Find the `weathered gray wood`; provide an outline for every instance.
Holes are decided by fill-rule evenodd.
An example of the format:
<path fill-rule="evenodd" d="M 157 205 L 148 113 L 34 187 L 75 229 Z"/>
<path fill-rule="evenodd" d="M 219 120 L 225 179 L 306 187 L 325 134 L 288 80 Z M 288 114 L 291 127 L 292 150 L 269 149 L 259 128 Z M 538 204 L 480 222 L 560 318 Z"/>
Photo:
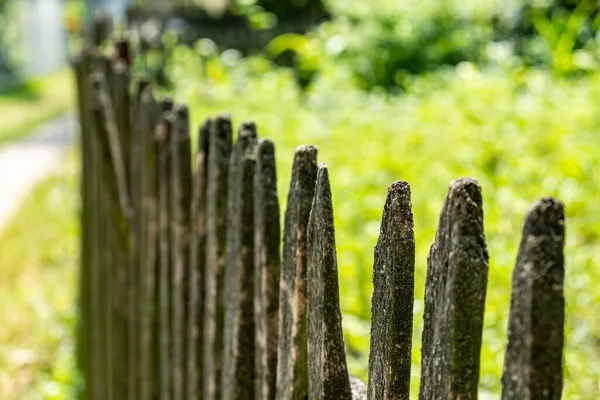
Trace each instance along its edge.
<path fill-rule="evenodd" d="M 389 187 L 386 201 L 383 212 L 379 238 L 375 250 L 373 273 L 374 290 L 371 308 L 371 336 L 370 343 L 368 399 L 385 399 L 410 400 L 410 380 L 414 291 L 415 243 L 413 228 L 413 217 L 411 207 L 411 193 L 409 184 L 404 181 L 397 181 Z"/>
<path fill-rule="evenodd" d="M 563 205 L 553 198 L 543 198 L 534 205 L 526 217 L 516 265 L 513 275 L 512 285 L 511 306 L 509 318 L 507 350 L 505 356 L 502 380 L 502 399 L 508 400 L 519 399 L 541 399 L 556 400 L 561 398 L 563 378 L 562 373 L 562 363 L 564 339 L 565 306 L 563 293 L 564 275 L 564 259 L 565 221 Z"/>
<path fill-rule="evenodd" d="M 220 384 L 223 348 L 224 302 L 224 269 L 226 257 L 227 219 L 227 189 L 228 162 L 232 147 L 232 137 L 231 120 L 227 115 L 216 118 L 211 125 L 207 191 L 207 225 L 205 274 L 206 284 L 205 290 L 203 386 L 203 400 L 221 399 L 221 391 Z"/>
<path fill-rule="evenodd" d="M 282 266 L 280 286 L 280 321 L 277 381 L 277 399 L 286 400 L 304 400 L 308 394 L 307 346 L 306 327 L 306 301 L 307 289 L 306 285 L 307 225 L 313 197 L 317 170 L 317 148 L 310 146 L 301 146 L 296 149 L 292 171 L 292 175 L 287 203 L 284 226 Z"/>
<path fill-rule="evenodd" d="M 137 117 L 136 132 L 140 154 L 140 183 L 141 207 L 138 218 L 141 227 L 140 236 L 137 241 L 139 250 L 139 296 L 137 300 L 140 317 L 140 335 L 138 339 L 140 346 L 138 357 L 138 399 L 145 400 L 157 397 L 157 384 L 159 380 L 156 367 L 153 365 L 155 361 L 154 356 L 158 343 L 155 317 L 157 313 L 156 306 L 157 293 L 155 289 L 157 272 L 158 246 L 158 147 L 155 132 L 160 114 L 158 106 L 155 102 L 152 89 L 147 82 L 140 82 L 138 92 L 139 97 L 136 112 Z"/>
<path fill-rule="evenodd" d="M 173 342 L 172 350 L 173 362 L 172 368 L 173 400 L 179 400 L 183 398 L 185 386 L 186 354 L 186 331 L 185 327 L 186 317 L 186 305 L 189 297 L 185 283 L 189 278 L 190 254 L 191 215 L 192 183 L 191 154 L 191 144 L 189 130 L 189 118 L 187 106 L 177 105 L 174 111 L 174 126 L 173 133 L 170 138 L 171 154 L 171 220 L 172 270 L 171 293 L 171 327 Z"/>
<path fill-rule="evenodd" d="M 342 325 L 342 318 L 339 301 L 339 290 L 334 221 L 330 184 L 327 166 L 323 164 L 319 167 L 314 192 L 314 196 L 308 225 L 307 286 L 308 346 L 308 369 L 309 387 L 308 398 L 318 400 L 348 400 L 352 398 L 346 361 Z"/>
<path fill-rule="evenodd" d="M 127 327 L 128 305 L 126 292 L 127 288 L 126 276 L 128 269 L 131 233 L 131 209 L 127 186 L 122 153 L 119 141 L 119 135 L 107 84 L 102 74 L 95 73 L 92 78 L 92 105 L 94 117 L 95 134 L 98 138 L 103 185 L 101 189 L 102 200 L 105 208 L 105 228 L 99 233 L 104 236 L 103 242 L 106 246 L 101 253 L 103 266 L 100 280 L 108 307 L 105 330 L 106 338 L 106 349 L 107 398 L 120 398 L 128 395 L 130 381 L 127 377 Z"/>
<path fill-rule="evenodd" d="M 242 125 L 238 131 L 238 137 L 230 158 L 228 182 L 227 239 L 227 259 L 225 267 L 225 308 L 223 340 L 223 359 L 221 381 L 221 396 L 222 400 L 251 399 L 254 395 L 255 362 L 254 355 L 255 335 L 254 314 L 254 228 L 253 180 L 256 164 L 256 156 L 254 152 L 257 142 L 256 126 L 251 122 Z"/>
<path fill-rule="evenodd" d="M 251 399 L 254 395 L 254 330 L 254 198 L 253 187 L 256 164 L 255 150 L 257 143 L 256 126 L 252 123 L 244 123 L 238 131 L 238 138 L 230 157 L 229 168 L 227 205 L 227 260 L 225 266 L 225 319 L 223 333 L 223 364 L 221 372 L 221 396 L 222 400 Z"/>
<path fill-rule="evenodd" d="M 157 133 L 157 137 L 159 144 L 158 167 L 158 188 L 159 198 L 158 202 L 159 224 L 159 251 L 158 282 L 159 334 L 159 342 L 160 346 L 159 359 L 160 364 L 159 369 L 159 392 L 161 400 L 171 400 L 171 373 L 172 369 L 171 350 L 171 314 L 170 309 L 171 265 L 171 237 L 170 233 L 171 203 L 170 181 L 171 154 L 169 146 L 173 125 L 171 114 L 173 103 L 169 98 L 161 101 L 159 109 L 162 114 Z"/>
<path fill-rule="evenodd" d="M 115 128 L 117 132 L 118 144 L 122 158 L 124 180 L 125 184 L 123 190 L 126 190 L 131 202 L 132 222 L 131 253 L 128 253 L 127 268 L 119 272 L 122 282 L 119 286 L 121 293 L 115 297 L 117 308 L 126 307 L 126 312 L 122 317 L 125 325 L 119 329 L 115 339 L 118 347 L 114 349 L 116 354 L 125 353 L 124 361 L 115 366 L 116 381 L 126 380 L 122 383 L 126 388 L 128 398 L 136 398 L 137 394 L 139 363 L 138 357 L 140 344 L 139 338 L 140 332 L 140 313 L 136 306 L 139 299 L 137 295 L 139 284 L 139 260 L 136 241 L 140 234 L 135 216 L 139 212 L 141 207 L 137 201 L 139 197 L 132 195 L 130 186 L 131 182 L 130 178 L 132 133 L 131 124 L 131 102 L 129 88 L 131 79 L 128 65 L 123 60 L 118 60 L 110 65 L 112 79 L 108 81 L 112 95 L 112 102 Z M 140 177 L 136 176 L 138 183 Z"/>
<path fill-rule="evenodd" d="M 91 260 L 90 269 L 91 291 L 91 323 L 94 328 L 91 331 L 90 338 L 92 350 L 92 359 L 91 363 L 92 373 L 91 379 L 92 385 L 86 389 L 86 394 L 94 400 L 106 398 L 107 394 L 107 357 L 106 348 L 107 340 L 105 324 L 106 304 L 104 277 L 104 259 L 105 255 L 104 236 L 103 232 L 106 220 L 104 216 L 102 168 L 100 140 L 96 132 L 102 128 L 96 125 L 98 121 L 93 111 L 93 104 L 91 80 L 91 76 L 87 75 L 87 88 L 88 110 L 90 120 L 88 134 L 90 145 L 89 161 L 90 169 L 90 206 L 92 210 L 90 223 L 93 227 L 91 238 L 92 246 L 90 254 Z M 92 51 L 85 51 L 90 59 L 89 73 L 92 69 L 96 58 Z"/>
<path fill-rule="evenodd" d="M 465 400 L 477 398 L 484 307 L 488 272 L 488 257 L 484 234 L 481 188 L 474 179 L 460 179 L 451 183 L 441 214 L 435 239 L 429 255 L 425 294 L 424 326 L 422 337 L 422 348 L 421 377 L 419 399 L 458 399 Z"/>
<path fill-rule="evenodd" d="M 256 370 L 255 399 L 260 400 L 275 400 L 279 325 L 279 296 L 281 265 L 280 247 L 281 243 L 280 222 L 280 210 L 277 186 L 277 179 L 275 153 L 275 146 L 271 140 L 262 140 L 257 149 L 257 163 L 254 181 L 255 271 L 255 348 Z"/>
<path fill-rule="evenodd" d="M 100 344 L 99 353 L 99 370 L 100 375 L 98 383 L 100 399 L 113 399 L 113 350 L 114 352 L 112 326 L 114 289 L 111 279 L 112 275 L 111 267 L 114 263 L 111 238 L 112 236 L 111 221 L 110 197 L 108 191 L 108 186 L 104 178 L 104 158 L 101 151 L 99 151 L 98 164 L 99 169 L 98 184 L 98 221 L 99 263 L 98 279 L 99 331 Z M 102 149 L 99 144 L 98 150 Z"/>
<path fill-rule="evenodd" d="M 133 112 L 133 127 L 129 128 L 128 137 L 123 132 L 126 117 L 124 111 L 117 106 L 117 102 L 124 103 L 123 88 L 118 87 L 115 99 L 115 114 L 117 115 L 122 144 L 126 161 L 126 173 L 133 212 L 133 235 L 131 243 L 132 247 L 130 267 L 128 274 L 128 288 L 127 292 L 129 313 L 128 338 L 128 377 L 133 381 L 127 398 L 137 398 L 138 388 L 141 383 L 141 369 L 140 360 L 142 351 L 140 337 L 142 333 L 141 320 L 142 316 L 141 311 L 141 261 L 144 243 L 142 243 L 143 229 L 143 220 L 141 184 L 143 172 L 142 157 L 142 147 L 140 127 L 141 122 L 140 107 L 140 99 L 145 81 L 137 89 L 136 97 Z M 123 62 L 115 66 L 115 76 L 123 74 L 122 70 L 126 70 L 126 66 Z"/>
<path fill-rule="evenodd" d="M 206 257 L 206 203 L 208 162 L 210 139 L 211 120 L 207 120 L 198 131 L 198 145 L 196 157 L 196 168 L 193 186 L 192 213 L 192 231 L 190 255 L 190 278 L 188 284 L 190 299 L 188 304 L 187 323 L 187 347 L 188 351 L 186 385 L 187 399 L 197 399 L 202 392 L 202 376 L 204 321 L 204 295 L 205 281 L 204 277 Z"/>
<path fill-rule="evenodd" d="M 132 309 L 136 297 L 137 281 L 137 264 L 133 258 L 133 249 L 136 236 L 135 232 L 134 207 L 131 197 L 128 172 L 129 162 L 126 151 L 131 139 L 129 85 L 130 80 L 128 67 L 120 62 L 106 58 L 106 67 L 110 72 L 108 83 L 108 92 L 112 95 L 107 97 L 105 114 L 111 159 L 113 166 L 119 195 L 122 205 L 123 220 L 128 222 L 126 226 L 119 226 L 120 222 L 110 226 L 113 230 L 109 235 L 113 252 L 111 278 L 113 309 L 112 338 L 113 378 L 114 394 L 115 398 L 125 397 L 136 398 L 136 388 L 137 356 L 139 341 L 134 342 L 130 338 L 139 336 L 139 314 Z M 123 243 L 115 231 L 123 229 L 122 235 L 126 237 Z"/>

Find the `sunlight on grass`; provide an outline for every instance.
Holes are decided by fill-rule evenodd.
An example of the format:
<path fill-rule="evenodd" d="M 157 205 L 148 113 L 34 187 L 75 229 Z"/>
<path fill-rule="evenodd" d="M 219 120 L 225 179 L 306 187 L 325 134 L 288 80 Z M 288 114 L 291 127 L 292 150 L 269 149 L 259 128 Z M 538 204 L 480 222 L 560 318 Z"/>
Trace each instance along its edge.
<path fill-rule="evenodd" d="M 76 216 L 77 208 L 77 159 L 71 154 L 60 170 L 35 188 L 0 238 L 0 291 L 1 295 L 0 310 L 0 398 L 6 400 L 61 399 L 74 398 L 68 394 L 75 378 L 73 371 L 74 355 L 73 329 L 76 316 L 76 289 L 78 242 L 79 229 Z"/>
<path fill-rule="evenodd" d="M 74 79 L 70 70 L 65 70 L 41 79 L 33 81 L 28 85 L 0 94 L 0 146 L 13 140 L 21 138 L 28 134 L 39 125 L 66 112 L 74 103 Z"/>

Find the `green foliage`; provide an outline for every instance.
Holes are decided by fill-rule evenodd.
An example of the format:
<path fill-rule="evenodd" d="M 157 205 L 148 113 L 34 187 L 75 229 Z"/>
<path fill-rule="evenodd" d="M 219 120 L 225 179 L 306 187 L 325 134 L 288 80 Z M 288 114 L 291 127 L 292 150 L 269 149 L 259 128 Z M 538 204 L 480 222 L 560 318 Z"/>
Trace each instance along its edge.
<path fill-rule="evenodd" d="M 18 56 L 11 44 L 18 40 L 20 33 L 17 24 L 14 23 L 15 9 L 16 2 L 12 0 L 0 0 L 0 90 L 6 82 L 2 82 L 3 74 L 11 78 L 14 74 L 14 70 L 18 60 Z"/>
<path fill-rule="evenodd" d="M 361 1 L 329 0 L 328 4 L 333 16 L 332 20 L 321 25 L 306 37 L 320 49 L 317 71 L 323 63 L 332 62 L 351 71 L 358 85 L 365 89 L 380 87 L 388 89 L 407 87 L 415 74 L 439 69 L 445 65 L 456 65 L 463 61 L 514 66 L 549 65 L 558 75 L 589 71 L 596 67 L 600 53 L 595 37 L 600 21 L 597 3 L 591 0 L 577 2 L 559 1 L 492 0 L 484 2 L 473 0 L 426 0 L 417 2 L 406 0 L 391 0 L 372 2 Z M 294 67 L 305 68 L 305 64 L 300 60 Z M 302 46 L 294 51 L 302 58 Z"/>
<path fill-rule="evenodd" d="M 76 217 L 78 188 L 76 158 L 71 154 L 60 170 L 38 186 L 24 202 L 14 219 L 0 236 L 0 290 L 2 297 L 0 304 L 0 318 L 2 325 L 0 332 L 0 398 L 8 400 L 51 400 L 74 399 L 78 378 L 75 367 L 74 330 L 76 318 L 76 292 L 78 253 L 78 221 Z"/>
<path fill-rule="evenodd" d="M 417 250 L 412 393 L 417 394 L 426 260 L 448 184 L 453 178 L 474 176 L 483 186 L 485 227 L 490 256 L 490 269 L 482 353 L 481 398 L 497 398 L 503 360 L 509 304 L 511 275 L 515 263 L 522 221 L 529 206 L 542 196 L 553 195 L 565 202 L 567 211 L 566 280 L 567 319 L 565 361 L 565 398 L 594 399 L 600 397 L 597 377 L 600 373 L 600 322 L 596 316 L 600 295 L 594 284 L 600 274 L 593 261 L 600 250 L 600 207 L 595 200 L 600 190 L 598 174 L 600 142 L 596 140 L 600 125 L 594 105 L 600 100 L 600 75 L 596 74 L 577 80 L 562 79 L 543 69 L 503 70 L 499 68 L 480 69 L 470 62 L 415 78 L 402 97 L 357 91 L 349 78 L 352 72 L 329 63 L 322 66 L 322 73 L 307 93 L 301 93 L 290 70 L 276 68 L 265 58 L 252 57 L 225 64 L 223 55 L 215 54 L 201 60 L 196 49 L 177 47 L 168 71 L 176 86 L 175 97 L 191 106 L 194 127 L 205 117 L 221 112 L 231 112 L 237 123 L 249 118 L 257 122 L 261 136 L 273 138 L 277 147 L 280 199 L 285 207 L 294 147 L 301 144 L 316 144 L 319 149 L 319 160 L 330 166 L 336 224 L 340 285 L 347 352 L 351 371 L 366 380 L 373 255 L 388 184 L 399 179 L 408 180 L 412 186 Z"/>

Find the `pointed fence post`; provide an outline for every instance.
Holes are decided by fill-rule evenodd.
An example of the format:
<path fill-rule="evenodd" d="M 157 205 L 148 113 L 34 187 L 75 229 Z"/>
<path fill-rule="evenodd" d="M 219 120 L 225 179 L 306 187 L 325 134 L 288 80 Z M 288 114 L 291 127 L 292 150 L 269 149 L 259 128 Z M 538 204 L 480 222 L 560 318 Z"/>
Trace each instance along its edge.
<path fill-rule="evenodd" d="M 127 141 L 121 136 L 125 161 L 126 173 L 133 212 L 133 230 L 131 259 L 128 272 L 127 293 L 128 318 L 127 339 L 128 377 L 134 383 L 129 386 L 128 398 L 137 398 L 137 392 L 140 378 L 139 357 L 141 349 L 140 335 L 142 334 L 139 292 L 141 274 L 140 270 L 142 246 L 140 239 L 142 235 L 141 178 L 142 174 L 141 141 L 138 133 L 139 129 L 138 123 L 139 115 L 135 115 L 131 122 L 135 125 L 133 129 L 129 129 L 130 133 L 136 130 L 135 134 L 130 134 Z M 119 130 L 123 129 L 125 114 L 122 109 L 117 107 L 117 101 L 124 103 L 123 88 L 118 86 L 115 98 L 115 113 L 117 117 Z M 134 107 L 133 112 L 139 113 L 141 92 L 143 88 L 141 84 L 137 89 Z M 120 79 L 124 79 L 125 65 L 119 62 L 114 66 L 115 76 L 121 75 Z M 125 148 L 130 153 L 126 156 Z"/>
<path fill-rule="evenodd" d="M 379 238 L 375 250 L 373 273 L 374 290 L 371 309 L 372 317 L 369 363 L 368 399 L 373 400 L 410 400 L 410 381 L 414 288 L 415 244 L 410 185 L 404 181 L 398 181 L 390 186 L 383 212 Z"/>
<path fill-rule="evenodd" d="M 104 225 L 106 221 L 105 215 L 103 182 L 101 178 L 102 174 L 102 162 L 100 152 L 100 140 L 96 132 L 100 130 L 99 121 L 94 110 L 94 103 L 91 78 L 90 74 L 96 60 L 94 53 L 88 50 L 83 55 L 88 58 L 89 67 L 84 70 L 85 76 L 83 91 L 87 100 L 86 106 L 89 119 L 86 134 L 89 141 L 90 150 L 88 154 L 89 174 L 90 207 L 92 211 L 90 221 L 92 228 L 90 233 L 92 246 L 90 250 L 90 305 L 91 313 L 90 322 L 93 328 L 90 333 L 91 359 L 90 365 L 91 371 L 90 386 L 86 388 L 86 396 L 94 400 L 106 399 L 108 386 L 106 376 L 107 371 L 106 356 L 106 337 L 104 328 L 106 303 L 104 279 Z"/>
<path fill-rule="evenodd" d="M 286 400 L 304 400 L 308 394 L 307 341 L 306 333 L 307 325 L 306 307 L 307 285 L 306 279 L 307 257 L 307 229 L 309 216 L 313 198 L 317 171 L 317 149 L 312 146 L 303 146 L 297 148 L 295 154 L 285 217 L 284 230 L 282 266 L 280 286 L 280 321 L 277 384 L 277 399 Z"/>
<path fill-rule="evenodd" d="M 257 133 L 255 123 L 246 123 L 239 128 L 237 141 L 230 158 L 229 171 L 228 194 L 227 260 L 225 268 L 225 293 L 224 342 L 221 387 L 221 399 L 228 400 L 251 398 L 254 393 L 255 366 L 254 351 L 255 340 L 254 311 L 254 226 L 253 181 L 256 164 L 255 148 L 257 144 Z"/>
<path fill-rule="evenodd" d="M 156 363 L 158 350 L 157 307 L 157 298 L 156 286 L 158 254 L 158 143 L 155 135 L 160 113 L 153 95 L 152 87 L 148 86 L 146 82 L 141 82 L 140 87 L 137 114 L 136 129 L 139 130 L 138 134 L 140 157 L 140 193 L 141 197 L 139 223 L 141 227 L 140 236 L 137 242 L 141 248 L 139 266 L 139 295 L 137 308 L 140 314 L 140 336 L 138 340 L 140 345 L 138 369 L 139 395 L 139 400 L 147 400 L 158 397 L 158 387 L 159 377 Z"/>
<path fill-rule="evenodd" d="M 171 295 L 171 327 L 173 342 L 172 350 L 173 362 L 172 368 L 173 400 L 183 400 L 185 385 L 186 357 L 185 339 L 186 305 L 189 298 L 185 284 L 189 278 L 189 269 L 191 221 L 192 178 L 191 157 L 191 146 L 189 130 L 189 118 L 187 106 L 177 105 L 173 111 L 174 124 L 170 140 L 171 164 L 171 247 L 172 266 Z"/>
<path fill-rule="evenodd" d="M 187 323 L 187 348 L 188 353 L 187 364 L 186 388 L 187 399 L 197 399 L 202 392 L 203 345 L 204 325 L 204 307 L 206 247 L 206 205 L 208 173 L 208 159 L 210 143 L 210 132 L 211 120 L 207 120 L 200 128 L 198 132 L 198 145 L 196 157 L 196 168 L 193 185 L 190 260 L 190 278 L 188 284 L 190 299 L 188 304 Z"/>
<path fill-rule="evenodd" d="M 93 399 L 94 379 L 93 381 L 95 352 L 94 345 L 92 341 L 93 329 L 93 317 L 94 313 L 92 292 L 95 283 L 92 279 L 94 266 L 96 245 L 95 238 L 96 227 L 94 217 L 96 210 L 93 204 L 93 175 L 95 167 L 92 162 L 93 152 L 95 152 L 92 141 L 90 106 L 90 84 L 89 79 L 91 64 L 88 50 L 83 50 L 74 63 L 74 68 L 76 80 L 78 110 L 81 134 L 81 181 L 80 185 L 81 205 L 81 245 L 79 284 L 79 297 L 78 348 L 78 364 L 83 373 L 87 397 Z"/>
<path fill-rule="evenodd" d="M 557 400 L 561 398 L 563 381 L 562 368 L 564 337 L 565 307 L 563 290 L 564 284 L 564 259 L 565 221 L 563 205 L 553 198 L 543 198 L 534 205 L 526 217 L 516 265 L 513 275 L 511 301 L 508 329 L 508 340 L 502 379 L 502 400 L 533 399 Z"/>
<path fill-rule="evenodd" d="M 141 213 L 141 203 L 139 191 L 134 191 L 132 187 L 132 145 L 139 146 L 139 143 L 132 143 L 131 99 L 130 90 L 131 77 L 128 64 L 121 60 L 115 60 L 110 65 L 112 78 L 109 82 L 115 121 L 115 127 L 118 134 L 118 145 L 122 158 L 124 187 L 131 201 L 132 221 L 131 250 L 127 256 L 128 265 L 126 270 L 122 272 L 124 282 L 122 294 L 117 296 L 120 307 L 126 307 L 125 323 L 124 332 L 119 335 L 124 335 L 120 349 L 115 349 L 115 353 L 124 353 L 125 362 L 116 364 L 116 380 L 126 379 L 127 398 L 138 398 L 139 379 L 140 325 L 139 300 L 138 294 L 140 274 L 139 269 L 139 246 L 138 241 L 141 233 L 138 217 Z M 126 375 L 122 374 L 121 368 L 126 368 Z M 136 183 L 140 181 L 139 170 Z"/>
<path fill-rule="evenodd" d="M 173 121 L 171 117 L 171 113 L 174 105 L 171 99 L 163 99 L 159 106 L 161 118 L 157 132 L 158 148 L 158 190 L 159 246 L 158 287 L 159 339 L 159 358 L 160 362 L 159 369 L 159 399 L 164 400 L 172 399 L 171 373 L 172 369 L 172 349 L 170 300 L 171 296 L 170 291 L 172 267 L 171 258 L 171 237 L 170 233 L 171 203 L 172 202 L 170 189 L 171 173 L 171 154 L 169 144 L 173 129 Z"/>
<path fill-rule="evenodd" d="M 280 247 L 281 243 L 280 222 L 280 209 L 277 188 L 277 175 L 276 170 L 275 147 L 271 140 L 262 140 L 257 149 L 257 160 L 256 173 L 254 179 L 254 220 L 255 232 L 254 239 L 255 251 L 255 325 L 256 330 L 255 337 L 256 377 L 255 396 L 256 400 L 275 400 L 279 325 L 279 294 L 281 267 Z"/>
<path fill-rule="evenodd" d="M 128 396 L 130 383 L 127 371 L 127 326 L 128 308 L 126 279 L 130 261 L 130 244 L 132 236 L 132 210 L 128 190 L 123 157 L 117 126 L 107 84 L 102 74 L 95 73 L 92 79 L 93 92 L 93 105 L 95 125 L 95 133 L 99 140 L 102 166 L 102 178 L 105 190 L 102 191 L 106 208 L 105 243 L 108 247 L 102 252 L 105 274 L 100 277 L 104 283 L 108 308 L 106 324 L 106 349 L 108 381 L 106 398 Z"/>
<path fill-rule="evenodd" d="M 339 300 L 339 290 L 334 221 L 330 184 L 327 166 L 322 164 L 318 171 L 308 226 L 307 286 L 308 346 L 308 371 L 309 385 L 308 398 L 316 400 L 352 400 L 349 376 L 346 361 L 342 325 L 342 318 Z"/>
<path fill-rule="evenodd" d="M 211 125 L 207 191 L 207 222 L 205 278 L 206 279 L 204 325 L 203 400 L 219 400 L 221 391 L 220 384 L 223 349 L 224 300 L 224 273 L 226 254 L 227 220 L 227 199 L 228 187 L 227 182 L 229 159 L 232 147 L 232 137 L 231 120 L 227 115 L 216 118 Z"/>
<path fill-rule="evenodd" d="M 425 294 L 424 325 L 422 339 L 422 367 L 419 398 L 423 400 L 434 399 L 457 399 L 465 400 L 477 398 L 484 308 L 488 271 L 488 257 L 484 234 L 481 188 L 474 179 L 460 179 L 451 183 L 440 217 L 438 229 L 429 255 Z"/>

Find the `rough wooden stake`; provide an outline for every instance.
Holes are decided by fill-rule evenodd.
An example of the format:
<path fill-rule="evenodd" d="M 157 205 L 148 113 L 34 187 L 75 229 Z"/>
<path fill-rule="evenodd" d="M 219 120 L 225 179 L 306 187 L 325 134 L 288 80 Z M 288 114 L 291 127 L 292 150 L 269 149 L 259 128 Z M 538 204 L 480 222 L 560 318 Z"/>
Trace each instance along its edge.
<path fill-rule="evenodd" d="M 158 148 L 155 133 L 160 113 L 153 96 L 152 87 L 148 86 L 147 82 L 142 82 L 139 89 L 138 118 L 137 130 L 139 130 L 141 177 L 141 212 L 139 217 L 141 232 L 138 242 L 141 248 L 140 254 L 139 279 L 139 294 L 138 307 L 140 315 L 140 332 L 139 372 L 138 376 L 139 384 L 139 400 L 147 400 L 157 397 L 157 384 L 159 379 L 154 362 L 153 354 L 158 347 L 158 332 L 155 319 L 157 294 L 155 289 L 157 272 L 158 248 Z"/>
<path fill-rule="evenodd" d="M 306 321 L 306 287 L 307 227 L 314 191 L 317 169 L 316 161 L 317 157 L 317 148 L 310 146 L 301 146 L 296 149 L 288 198 L 284 226 L 283 251 L 280 287 L 280 320 L 278 366 L 277 375 L 277 399 L 286 400 L 304 400 L 308 393 L 308 386 Z"/>
<path fill-rule="evenodd" d="M 256 400 L 275 400 L 279 325 L 279 294 L 281 267 L 280 247 L 281 243 L 280 222 L 280 209 L 277 188 L 277 179 L 275 153 L 275 148 L 273 142 L 269 140 L 262 140 L 257 149 L 257 163 L 254 181 L 255 273 L 255 339 L 256 376 L 255 395 Z"/>
<path fill-rule="evenodd" d="M 132 215 L 124 168 L 122 151 L 112 105 L 107 84 L 102 75 L 94 74 L 92 81 L 92 105 L 94 117 L 95 133 L 97 137 L 101 156 L 100 160 L 103 186 L 101 193 L 105 213 L 103 219 L 105 229 L 100 228 L 101 242 L 106 246 L 101 253 L 104 273 L 100 278 L 105 298 L 108 302 L 107 320 L 104 327 L 107 341 L 105 346 L 107 379 L 106 398 L 127 396 L 131 382 L 127 377 L 127 325 L 128 305 L 126 293 L 126 281 L 129 261 L 132 221 Z"/>
<path fill-rule="evenodd" d="M 191 243 L 189 291 L 190 295 L 187 325 L 187 338 L 188 358 L 186 384 L 187 399 L 197 399 L 202 392 L 202 384 L 204 319 L 203 315 L 204 307 L 206 247 L 206 206 L 208 159 L 210 144 L 210 138 L 211 120 L 207 120 L 198 131 L 198 147 L 196 157 L 196 169 L 193 186 L 192 213 L 192 232 Z"/>
<path fill-rule="evenodd" d="M 106 378 L 106 339 L 104 326 L 105 304 L 106 300 L 103 282 L 103 259 L 104 255 L 103 228 L 106 221 L 104 217 L 102 174 L 102 167 L 100 153 L 100 139 L 96 133 L 101 127 L 97 126 L 98 121 L 93 111 L 91 76 L 86 77 L 87 87 L 83 90 L 87 92 L 89 118 L 90 118 L 88 135 L 90 142 L 89 162 L 90 176 L 90 206 L 92 210 L 90 224 L 95 228 L 91 230 L 91 238 L 92 246 L 90 254 L 91 260 L 90 268 L 91 302 L 91 323 L 94 328 L 91 332 L 90 337 L 92 351 L 91 370 L 91 386 L 86 389 L 86 395 L 95 400 L 106 398 L 107 383 Z M 93 54 L 89 52 L 90 62 L 89 73 L 92 69 Z"/>
<path fill-rule="evenodd" d="M 110 65 L 112 75 L 112 79 L 108 82 L 111 87 L 113 111 L 118 140 L 118 146 L 121 152 L 125 184 L 123 188 L 131 201 L 132 223 L 131 251 L 128 255 L 127 270 L 122 271 L 123 287 L 122 299 L 117 300 L 119 307 L 125 307 L 120 303 L 127 304 L 127 308 L 122 335 L 125 335 L 121 349 L 115 349 L 119 353 L 126 350 L 125 363 L 116 366 L 116 379 L 124 379 L 128 398 L 137 398 L 139 379 L 138 372 L 140 344 L 138 339 L 140 334 L 140 314 L 137 306 L 139 299 L 137 293 L 139 286 L 139 261 L 137 241 L 139 237 L 138 223 L 135 213 L 142 211 L 138 196 L 133 196 L 131 190 L 131 167 L 132 163 L 131 154 L 132 137 L 131 118 L 131 102 L 129 88 L 131 79 L 128 65 L 122 61 L 118 60 Z M 122 373 L 121 368 L 126 369 L 126 376 Z M 135 180 L 139 182 L 141 176 L 137 175 Z"/>
<path fill-rule="evenodd" d="M 352 398 L 346 361 L 342 325 L 342 318 L 339 301 L 339 288 L 333 210 L 330 185 L 327 166 L 322 164 L 317 175 L 314 198 L 311 209 L 308 227 L 307 286 L 308 348 L 308 369 L 309 387 L 308 398 L 318 400 L 348 400 Z"/>
<path fill-rule="evenodd" d="M 256 126 L 252 123 L 246 123 L 241 126 L 238 132 L 238 138 L 230 158 L 228 183 L 227 240 L 227 259 L 225 269 L 225 304 L 222 375 L 221 382 L 221 399 L 226 400 L 249 399 L 254 395 L 255 364 L 254 353 L 255 338 L 254 309 L 254 232 L 253 178 L 255 172 L 256 160 L 254 152 L 257 142 Z"/>
<path fill-rule="evenodd" d="M 460 179 L 451 183 L 441 214 L 435 239 L 429 255 L 425 294 L 424 326 L 422 340 L 422 365 L 419 399 L 454 399 L 468 400 L 477 398 L 484 307 L 488 272 L 488 257 L 484 234 L 481 188 L 474 179 Z"/>
<path fill-rule="evenodd" d="M 191 146 L 189 130 L 189 118 L 187 106 L 177 105 L 174 111 L 174 126 L 173 133 L 170 138 L 171 164 L 171 243 L 172 247 L 171 316 L 171 327 L 173 342 L 172 352 L 173 358 L 172 372 L 173 394 L 173 400 L 183 400 L 185 385 L 186 356 L 185 339 L 186 306 L 188 297 L 185 283 L 189 278 L 190 237 L 191 225 L 192 172 L 191 165 Z"/>
<path fill-rule="evenodd" d="M 368 398 L 386 400 L 410 400 L 410 380 L 414 287 L 415 245 L 410 186 L 406 181 L 397 181 L 389 187 L 382 217 L 380 233 L 374 256 L 373 279 L 374 290 L 371 309 L 372 318 L 369 363 L 369 375 Z"/>
<path fill-rule="evenodd" d="M 171 157 L 169 145 L 173 127 L 171 116 L 171 111 L 173 107 L 173 101 L 166 99 L 161 101 L 159 109 L 162 114 L 160 123 L 157 131 L 159 146 L 158 164 L 159 176 L 158 180 L 159 206 L 159 253 L 158 285 L 159 329 L 159 339 L 160 347 L 159 358 L 160 362 L 159 373 L 160 377 L 159 390 L 161 400 L 168 400 L 172 399 L 171 384 L 171 374 L 172 368 L 171 351 L 172 345 L 170 328 L 171 324 L 170 301 L 171 261 L 171 237 L 170 233 L 171 203 L 170 183 L 171 177 L 170 167 L 171 163 Z"/>
<path fill-rule="evenodd" d="M 232 146 L 232 134 L 230 118 L 221 116 L 215 119 L 211 126 L 208 171 L 207 202 L 207 225 L 205 277 L 206 281 L 205 296 L 204 330 L 203 395 L 203 400 L 217 400 L 221 397 L 220 383 L 223 348 L 224 299 L 224 270 L 226 255 L 227 217 L 227 202 L 222 200 L 227 198 L 227 189 L 228 162 Z"/>
<path fill-rule="evenodd" d="M 529 399 L 557 400 L 561 398 L 563 381 L 562 372 L 562 362 L 564 339 L 565 305 L 563 292 L 564 278 L 564 247 L 565 233 L 563 204 L 552 198 L 543 198 L 535 204 L 526 217 L 516 265 L 513 275 L 511 302 L 508 331 L 508 341 L 502 380 L 502 400 Z"/>

